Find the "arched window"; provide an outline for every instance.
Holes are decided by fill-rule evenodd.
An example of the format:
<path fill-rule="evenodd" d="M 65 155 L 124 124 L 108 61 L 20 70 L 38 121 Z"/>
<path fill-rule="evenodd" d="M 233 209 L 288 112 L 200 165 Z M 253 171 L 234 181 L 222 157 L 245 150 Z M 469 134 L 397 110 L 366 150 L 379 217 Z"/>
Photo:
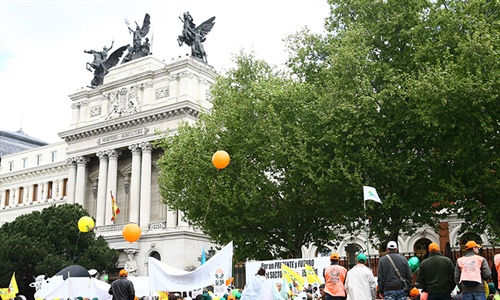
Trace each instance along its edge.
<path fill-rule="evenodd" d="M 347 255 L 347 258 L 349 269 L 356 265 L 356 258 L 359 253 L 363 251 L 362 247 L 358 244 L 356 243 L 350 243 L 345 247 L 345 251 Z"/>
<path fill-rule="evenodd" d="M 326 246 L 322 246 L 324 247 L 318 247 L 316 251 L 316 257 L 328 257 L 332 254 L 332 250 L 328 247 Z"/>
<path fill-rule="evenodd" d="M 425 238 L 420 238 L 422 239 L 417 240 L 414 245 L 413 248 L 415 254 L 420 260 L 421 261 L 429 256 L 428 247 L 431 242 L 429 239 Z"/>
<path fill-rule="evenodd" d="M 461 253 L 466 253 L 465 246 L 467 242 L 472 240 L 476 242 L 476 243 L 480 245 L 482 244 L 482 240 L 480 236 L 476 233 L 469 232 L 464 234 L 463 234 L 460 239 L 460 249 Z"/>
<path fill-rule="evenodd" d="M 154 258 L 160 261 L 161 261 L 161 255 L 156 251 L 152 251 L 149 255 L 149 256 Z"/>

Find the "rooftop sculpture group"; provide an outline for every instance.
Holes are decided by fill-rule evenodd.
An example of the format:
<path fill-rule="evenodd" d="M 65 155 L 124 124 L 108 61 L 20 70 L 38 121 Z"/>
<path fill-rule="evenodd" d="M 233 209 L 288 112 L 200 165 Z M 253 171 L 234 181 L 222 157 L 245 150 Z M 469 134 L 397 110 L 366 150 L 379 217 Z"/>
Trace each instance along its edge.
<path fill-rule="evenodd" d="M 183 18 L 179 17 L 183 23 L 183 27 L 182 34 L 178 36 L 178 42 L 180 47 L 184 43 L 191 47 L 191 56 L 201 60 L 202 61 L 207 62 L 207 55 L 205 51 L 202 43 L 206 40 L 206 35 L 210 32 L 213 27 L 215 23 L 215 17 L 212 17 L 201 24 L 197 27 L 193 22 L 193 19 L 188 11 L 183 14 Z"/>
<path fill-rule="evenodd" d="M 136 29 L 128 28 L 133 37 L 132 45 L 128 44 L 119 48 L 108 56 L 108 51 L 112 49 L 114 40 L 109 47 L 104 46 L 102 51 L 90 50 L 86 50 L 83 52 L 94 55 L 94 60 L 90 63 L 86 63 L 86 68 L 94 74 L 90 87 L 94 88 L 103 84 L 104 76 L 109 73 L 109 69 L 115 66 L 119 63 L 124 51 L 129 50 L 123 59 L 122 64 L 151 54 L 151 44 L 146 36 L 149 32 L 151 22 L 149 14 L 146 14 L 143 21 L 142 28 L 136 21 Z M 189 12 L 184 12 L 183 18 L 179 17 L 183 23 L 183 27 L 182 34 L 178 36 L 178 43 L 181 47 L 184 43 L 191 47 L 191 56 L 204 62 L 207 63 L 207 55 L 202 44 L 206 39 L 207 34 L 211 31 L 215 23 L 215 17 L 212 17 L 196 27 Z"/>

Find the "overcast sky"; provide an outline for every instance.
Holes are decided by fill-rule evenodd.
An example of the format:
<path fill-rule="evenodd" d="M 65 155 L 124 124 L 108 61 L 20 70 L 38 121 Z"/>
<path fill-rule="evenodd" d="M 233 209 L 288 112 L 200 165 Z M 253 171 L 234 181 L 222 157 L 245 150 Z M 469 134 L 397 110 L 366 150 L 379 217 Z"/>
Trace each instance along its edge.
<path fill-rule="evenodd" d="M 257 57 L 275 65 L 283 64 L 287 57 L 282 39 L 307 26 L 312 32 L 321 33 L 329 10 L 327 0 L 221 0 L 95 1 L 0 0 L 0 130 L 16 131 L 21 128 L 28 135 L 51 143 L 59 141 L 58 133 L 69 129 L 71 113 L 69 94 L 90 84 L 93 74 L 85 69 L 86 62 L 92 62 L 93 56 L 83 52 L 91 49 L 100 50 L 114 41 L 114 49 L 133 42 L 124 19 L 129 20 L 131 28 L 137 21 L 141 26 L 146 12 L 151 15 L 151 28 L 148 36 L 152 42 L 153 55 L 165 61 L 191 52 L 187 45 L 179 47 L 176 40 L 182 29 L 182 24 L 178 17 L 188 10 L 197 25 L 215 15 L 215 25 L 204 44 L 208 57 L 208 63 L 220 72 L 233 66 L 230 58 L 242 50 L 247 53 L 254 51 Z"/>

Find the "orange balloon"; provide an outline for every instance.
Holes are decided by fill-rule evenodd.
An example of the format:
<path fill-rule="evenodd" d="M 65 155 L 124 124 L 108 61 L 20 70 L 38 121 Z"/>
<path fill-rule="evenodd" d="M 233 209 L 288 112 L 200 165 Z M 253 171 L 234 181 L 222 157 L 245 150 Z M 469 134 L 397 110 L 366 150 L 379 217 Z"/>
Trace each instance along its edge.
<path fill-rule="evenodd" d="M 223 150 L 218 150 L 220 151 L 215 152 L 212 158 L 212 162 L 214 166 L 218 169 L 223 169 L 228 166 L 230 161 L 230 157 L 228 153 L 227 152 Z"/>
<path fill-rule="evenodd" d="M 124 228 L 122 233 L 125 239 L 131 243 L 136 241 L 140 238 L 141 234 L 141 230 L 139 226 L 137 224 L 131 223 L 132 224 L 127 224 Z"/>

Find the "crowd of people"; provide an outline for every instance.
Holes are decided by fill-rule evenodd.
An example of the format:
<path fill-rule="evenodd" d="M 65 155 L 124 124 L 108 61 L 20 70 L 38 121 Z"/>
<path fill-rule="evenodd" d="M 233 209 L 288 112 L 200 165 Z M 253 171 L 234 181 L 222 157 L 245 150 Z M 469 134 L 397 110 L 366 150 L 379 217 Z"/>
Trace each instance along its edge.
<path fill-rule="evenodd" d="M 443 255 L 438 244 L 432 243 L 428 246 L 429 256 L 423 260 L 418 269 L 412 271 L 406 258 L 398 253 L 398 244 L 394 241 L 390 241 L 387 245 L 387 254 L 379 259 L 376 278 L 372 269 L 367 266 L 367 256 L 361 252 L 356 258 L 356 265 L 348 270 L 339 264 L 340 256 L 336 253 L 332 253 L 330 257 L 331 264 L 322 271 L 326 283 L 312 289 L 305 289 L 296 295 L 283 297 L 283 293 L 279 294 L 273 293 L 273 288 L 275 284 L 267 285 L 265 279 L 265 270 L 261 268 L 255 278 L 251 279 L 243 291 L 241 300 L 281 300 L 285 299 L 312 300 L 316 299 L 329 300 L 373 300 L 377 299 L 394 300 L 500 300 L 500 254 L 495 254 L 491 269 L 485 258 L 479 255 L 480 246 L 474 241 L 467 242 L 465 246 L 466 251 L 465 255 L 457 260 L 456 264 L 449 258 Z M 415 283 L 413 273 L 417 273 Z M 281 289 L 278 283 L 277 290 Z"/>
<path fill-rule="evenodd" d="M 330 265 L 324 268 L 322 275 L 326 282 L 318 286 L 309 285 L 294 295 L 283 292 L 281 283 L 276 283 L 266 279 L 266 270 L 260 267 L 255 276 L 249 279 L 243 290 L 234 289 L 221 297 L 215 297 L 207 291 L 192 297 L 173 292 L 167 296 L 169 300 L 237 300 L 341 300 L 373 300 L 377 299 L 392 300 L 500 300 L 500 254 L 495 254 L 491 269 L 485 258 L 479 255 L 480 246 L 474 241 L 467 242 L 465 246 L 466 251 L 465 255 L 457 259 L 456 264 L 449 258 L 443 255 L 438 244 L 432 243 L 428 246 L 429 256 L 423 260 L 416 272 L 416 282 L 412 282 L 414 277 L 407 259 L 398 252 L 398 244 L 391 240 L 387 245 L 387 254 L 380 258 L 378 263 L 377 278 L 372 269 L 367 266 L 367 256 L 360 252 L 356 258 L 356 264 L 348 270 L 339 264 L 340 256 L 336 253 L 332 253 L 330 257 Z M 112 282 L 109 292 L 115 300 L 136 300 L 133 283 L 127 279 L 128 274 L 127 270 L 121 270 L 119 274 L 120 278 Z"/>

